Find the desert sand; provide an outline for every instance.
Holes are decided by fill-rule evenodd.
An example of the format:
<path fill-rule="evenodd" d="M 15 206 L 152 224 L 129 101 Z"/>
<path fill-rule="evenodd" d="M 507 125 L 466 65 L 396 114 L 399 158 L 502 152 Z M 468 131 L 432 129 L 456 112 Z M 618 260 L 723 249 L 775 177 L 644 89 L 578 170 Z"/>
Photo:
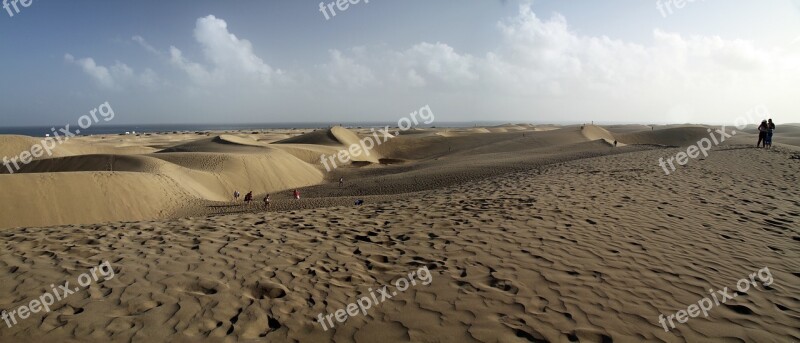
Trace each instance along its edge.
<path fill-rule="evenodd" d="M 0 342 L 197 342 L 201 341 L 344 342 L 787 342 L 800 341 L 800 188 L 800 126 L 782 125 L 772 150 L 755 149 L 754 128 L 748 128 L 667 176 L 657 162 L 708 136 L 709 126 L 542 126 L 510 124 L 496 127 L 418 129 L 402 133 L 348 164 L 327 172 L 320 162 L 320 154 L 332 154 L 371 134 L 369 129 L 345 128 L 77 137 L 58 148 L 52 158 L 40 158 L 13 174 L 0 170 L 0 309 L 11 311 L 80 274 L 106 260 L 114 267 L 114 277 L 91 285 L 54 304 L 50 313 L 36 313 L 10 327 L 0 320 Z M 433 274 L 430 285 L 416 285 L 325 332 L 316 317 L 345 308 L 371 289 L 386 285 L 423 266 Z M 752 289 L 666 332 L 657 317 L 674 313 L 709 295 L 709 289 L 735 288 L 737 281 L 767 266 L 775 282 Z M 0 155 L 15 156 L 39 139 L 0 135 Z M 269 210 L 232 202 L 232 191 L 254 192 L 257 206 L 265 194 L 273 196 Z M 302 200 L 291 199 L 293 188 L 302 191 Z"/>

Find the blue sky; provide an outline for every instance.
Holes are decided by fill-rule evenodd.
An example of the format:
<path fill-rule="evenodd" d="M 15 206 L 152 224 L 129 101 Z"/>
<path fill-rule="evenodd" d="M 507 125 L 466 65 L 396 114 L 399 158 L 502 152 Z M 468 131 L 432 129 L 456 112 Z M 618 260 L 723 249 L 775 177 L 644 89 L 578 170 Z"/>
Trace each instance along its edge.
<path fill-rule="evenodd" d="M 777 122 L 800 122 L 796 99 L 800 91 L 800 0 L 695 0 L 680 8 L 666 0 L 573 1 L 451 0 L 362 1 L 327 21 L 319 9 L 319 1 L 291 0 L 257 1 L 206 1 L 33 0 L 30 6 L 11 16 L 0 10 L 0 95 L 0 126 L 65 125 L 108 100 L 117 114 L 112 124 L 392 121 L 429 103 L 439 121 L 501 120 L 519 122 L 607 121 L 649 123 L 682 122 L 711 123 L 731 122 L 758 104 L 768 106 Z"/>

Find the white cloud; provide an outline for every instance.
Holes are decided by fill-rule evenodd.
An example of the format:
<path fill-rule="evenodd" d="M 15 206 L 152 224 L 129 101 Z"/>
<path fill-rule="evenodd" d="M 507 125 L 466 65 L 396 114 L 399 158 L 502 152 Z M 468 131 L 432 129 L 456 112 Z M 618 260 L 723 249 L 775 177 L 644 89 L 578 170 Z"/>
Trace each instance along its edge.
<path fill-rule="evenodd" d="M 213 16 L 213 15 L 197 19 L 194 35 L 195 39 L 201 46 L 205 59 L 211 64 L 207 66 L 191 61 L 183 55 L 182 51 L 174 46 L 170 48 L 170 61 L 184 71 L 196 82 L 210 86 L 212 82 L 221 83 L 232 81 L 255 81 L 265 84 L 270 84 L 275 77 L 283 73 L 279 70 L 274 70 L 254 53 L 252 45 L 248 40 L 237 38 L 234 34 L 230 33 L 226 22 Z"/>
<path fill-rule="evenodd" d="M 565 17 L 557 14 L 546 20 L 537 17 L 529 5 L 523 5 L 516 16 L 497 23 L 501 39 L 498 48 L 481 57 L 459 52 L 445 43 L 420 43 L 402 51 L 361 50 L 359 54 L 334 56 L 338 60 L 351 60 L 373 73 L 379 82 L 391 81 L 388 85 L 399 87 L 422 87 L 429 91 L 449 93 L 467 98 L 477 89 L 486 102 L 507 96 L 532 97 L 538 100 L 537 106 L 571 113 L 623 120 L 634 116 L 647 115 L 654 120 L 663 120 L 675 112 L 675 119 L 686 120 L 686 111 L 673 111 L 676 106 L 693 108 L 693 113 L 707 115 L 719 120 L 745 110 L 741 106 L 768 103 L 774 98 L 773 89 L 797 90 L 800 80 L 797 72 L 799 56 L 784 49 L 767 49 L 745 40 L 728 40 L 715 36 L 684 36 L 655 29 L 650 44 L 637 44 L 602 36 L 581 35 L 571 30 Z M 601 112 L 618 107 L 614 114 Z M 516 112 L 521 115 L 527 111 L 520 107 Z"/>
<path fill-rule="evenodd" d="M 427 85 L 427 83 L 423 77 L 418 74 L 416 70 L 412 69 L 411 69 L 407 71 L 406 76 L 408 83 L 409 86 L 414 87 L 423 87 Z"/>
<path fill-rule="evenodd" d="M 671 121 L 722 121 L 739 115 L 753 105 L 764 104 L 772 108 L 791 107 L 781 94 L 800 94 L 800 49 L 783 47 L 765 48 L 753 42 L 712 36 L 687 36 L 654 28 L 650 42 L 635 43 L 600 35 L 581 34 L 573 30 L 564 16 L 556 14 L 547 19 L 539 18 L 529 5 L 522 5 L 515 16 L 497 21 L 497 48 L 479 55 L 462 52 L 444 42 L 423 42 L 400 48 L 381 46 L 329 50 L 325 61 L 314 66 L 291 70 L 291 80 L 283 71 L 275 69 L 257 55 L 251 43 L 231 33 L 226 22 L 212 15 L 197 20 L 193 36 L 202 50 L 202 62 L 193 61 L 174 45 L 163 54 L 138 35 L 132 38 L 146 50 L 167 57 L 167 61 L 188 76 L 190 88 L 214 97 L 194 97 L 200 102 L 240 101 L 255 109 L 273 106 L 304 112 L 305 108 L 323 107 L 366 112 L 422 98 L 427 102 L 440 101 L 439 108 L 459 115 L 455 120 L 485 119 L 481 110 L 503 113 L 505 119 L 547 120 L 538 113 L 566 115 L 573 120 L 591 119 L 656 122 Z M 79 65 L 103 87 L 112 87 L 125 79 L 158 80 L 153 71 L 137 74 L 120 62 L 109 68 L 97 65 L 92 59 L 75 60 L 69 55 L 68 60 Z M 319 101 L 308 102 L 309 96 Z"/>
<path fill-rule="evenodd" d="M 115 83 L 107 67 L 100 66 L 95 63 L 94 59 L 90 58 L 76 59 L 70 54 L 65 54 L 65 61 L 80 66 L 85 73 L 91 77 L 101 86 L 107 88 L 115 88 Z"/>
<path fill-rule="evenodd" d="M 550 21 L 543 21 L 538 18 L 529 6 L 521 6 L 519 16 L 498 23 L 503 39 L 503 45 L 498 53 L 503 55 L 508 62 L 517 65 L 524 65 L 530 69 L 539 70 L 557 75 L 576 75 L 581 72 L 583 62 L 580 58 L 581 46 L 587 46 L 592 45 L 599 49 L 603 42 L 586 42 L 568 30 L 566 19 L 560 15 L 555 15 Z"/>
<path fill-rule="evenodd" d="M 138 35 L 132 37 L 132 40 L 136 42 L 146 50 L 158 56 L 162 56 L 164 54 L 163 53 L 151 45 L 142 37 Z"/>
<path fill-rule="evenodd" d="M 476 72 L 475 60 L 472 56 L 458 54 L 452 47 L 442 43 L 420 43 L 402 51 L 395 51 L 378 48 L 371 49 L 363 47 L 352 48 L 347 53 L 337 50 L 330 50 L 329 55 L 329 60 L 321 66 L 322 76 L 333 86 L 345 85 L 349 88 L 370 87 L 378 86 L 389 87 L 411 87 L 416 88 L 428 86 L 433 87 L 457 88 L 474 84 L 479 80 L 479 76 Z"/>
<path fill-rule="evenodd" d="M 95 62 L 93 58 L 87 58 L 77 59 L 69 53 L 64 56 L 66 62 L 77 65 L 96 82 L 99 87 L 111 90 L 119 90 L 123 88 L 127 85 L 133 84 L 146 87 L 151 89 L 156 87 L 161 81 L 157 74 L 152 69 L 145 69 L 141 74 L 137 74 L 132 68 L 122 62 L 116 61 L 114 65 L 110 67 L 99 65 Z"/>
<path fill-rule="evenodd" d="M 174 46 L 170 46 L 170 60 L 174 65 L 178 67 L 189 75 L 191 79 L 200 84 L 209 84 L 212 80 L 211 73 L 207 71 L 205 67 L 197 63 L 191 62 L 184 58 L 182 52 Z"/>
<path fill-rule="evenodd" d="M 415 74 L 422 72 L 430 77 L 437 79 L 450 85 L 468 83 L 479 80 L 479 76 L 476 72 L 474 58 L 468 55 L 461 55 L 456 53 L 454 49 L 446 44 L 440 43 L 433 44 L 429 43 L 420 43 L 407 50 L 400 55 L 401 62 L 405 62 L 407 67 Z"/>
<path fill-rule="evenodd" d="M 344 57 L 341 51 L 335 50 L 329 50 L 330 61 L 319 68 L 333 86 L 344 86 L 350 89 L 354 89 L 359 88 L 377 85 L 378 83 L 374 74 L 371 69 L 363 65 L 359 64 L 352 58 Z"/>

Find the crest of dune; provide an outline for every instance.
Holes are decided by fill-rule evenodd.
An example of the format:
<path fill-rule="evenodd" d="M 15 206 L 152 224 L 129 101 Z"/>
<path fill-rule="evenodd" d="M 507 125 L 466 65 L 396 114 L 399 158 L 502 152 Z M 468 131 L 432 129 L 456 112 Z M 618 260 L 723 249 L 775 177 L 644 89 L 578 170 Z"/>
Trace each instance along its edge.
<path fill-rule="evenodd" d="M 613 144 L 616 139 L 612 133 L 605 129 L 601 127 L 593 125 L 585 125 L 581 131 L 582 134 L 588 139 L 593 141 L 596 140 L 603 140 L 608 143 L 613 145 Z"/>
<path fill-rule="evenodd" d="M 361 141 L 367 139 L 376 141 L 371 132 L 365 133 L 363 137 L 348 129 L 340 126 L 336 126 L 329 129 L 318 130 L 291 138 L 279 141 L 275 143 L 278 148 L 284 149 L 304 160 L 311 162 L 321 163 L 321 159 L 320 155 L 332 156 L 342 150 L 348 150 L 353 146 L 361 146 Z M 362 148 L 355 154 L 350 154 L 350 160 L 357 162 L 361 162 L 378 163 L 382 157 L 379 151 L 377 141 L 367 154 Z M 378 134 L 379 140 L 383 141 L 383 134 Z"/>

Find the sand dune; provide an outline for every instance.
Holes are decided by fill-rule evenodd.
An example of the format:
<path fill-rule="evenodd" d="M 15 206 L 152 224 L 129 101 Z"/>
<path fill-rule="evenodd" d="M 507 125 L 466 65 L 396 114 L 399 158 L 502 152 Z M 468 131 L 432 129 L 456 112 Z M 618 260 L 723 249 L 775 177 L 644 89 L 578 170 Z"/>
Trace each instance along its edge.
<path fill-rule="evenodd" d="M 489 133 L 493 132 L 488 129 L 484 128 L 470 128 L 466 129 L 447 129 L 443 131 L 439 131 L 434 134 L 444 137 L 454 137 L 471 135 L 472 134 Z"/>
<path fill-rule="evenodd" d="M 617 135 L 620 141 L 629 144 L 647 144 L 678 147 L 694 144 L 701 139 L 709 136 L 708 130 L 713 128 L 709 127 L 693 126 L 688 127 L 678 127 L 630 133 L 625 133 Z"/>
<path fill-rule="evenodd" d="M 221 135 L 210 138 L 192 141 L 167 148 L 158 152 L 210 152 L 233 153 L 263 152 L 267 149 L 266 145 L 248 137 L 243 137 L 231 135 Z"/>
<path fill-rule="evenodd" d="M 150 219 L 168 218 L 175 214 L 181 204 L 185 204 L 191 197 L 175 179 L 155 174 L 116 172 L 72 172 L 55 175 L 47 173 L 4 175 L 0 179 L 0 201 L 3 205 L 0 209 L 0 216 L 5 227 L 24 227 L 47 226 L 57 223 L 86 224 L 114 221 L 132 221 Z"/>
<path fill-rule="evenodd" d="M 4 226 L 45 226 L 60 223 L 80 224 L 119 220 L 138 220 L 166 218 L 184 213 L 187 207 L 200 201 L 228 201 L 234 189 L 244 193 L 251 191 L 262 194 L 318 184 L 323 181 L 323 174 L 316 166 L 304 161 L 281 149 L 272 148 L 252 140 L 230 136 L 221 136 L 181 144 L 154 154 L 140 155 L 79 155 L 37 160 L 23 167 L 17 174 L 0 177 L 0 188 L 14 191 L 4 193 L 0 203 L 12 203 L 16 206 L 0 207 Z M 69 184 L 70 192 L 63 192 L 55 186 L 62 183 Z M 82 202 L 76 200 L 83 198 L 95 200 Z M 87 211 L 79 211 L 86 206 Z"/>
<path fill-rule="evenodd" d="M 0 135 L 0 156 L 8 156 L 9 158 L 18 156 L 23 151 L 30 150 L 33 145 L 40 144 L 41 138 L 36 138 L 24 136 L 12 135 Z M 51 152 L 57 157 L 68 154 L 64 149 L 56 149 Z"/>
<path fill-rule="evenodd" d="M 317 130 L 290 138 L 275 142 L 278 144 L 299 144 L 320 145 L 339 146 L 344 144 L 334 135 L 332 128 L 325 130 Z"/>
<path fill-rule="evenodd" d="M 162 171 L 167 170 L 168 174 L 117 172 L 78 172 L 60 173 L 56 176 L 49 174 L 20 174 L 4 176 L 1 183 L 4 190 L 0 199 L 5 204 L 11 204 L 0 209 L 4 226 L 48 226 L 58 222 L 78 224 L 125 220 L 137 220 L 160 219 L 183 215 L 187 207 L 198 201 L 211 201 L 224 202 L 230 199 L 232 190 L 237 189 L 244 193 L 251 190 L 259 194 L 307 186 L 319 183 L 323 176 L 317 169 L 309 167 L 303 171 L 286 166 L 271 164 L 255 164 L 249 161 L 230 159 L 231 169 L 225 173 L 211 173 L 189 170 L 172 165 L 170 169 L 162 167 Z M 264 167 L 265 173 L 256 175 L 242 171 L 248 166 Z"/>
<path fill-rule="evenodd" d="M 628 125 L 614 125 L 602 126 L 607 130 L 612 133 L 616 134 L 646 131 L 660 128 L 657 126 L 644 125 L 634 124 L 630 124 Z"/>
<path fill-rule="evenodd" d="M 299 187 L 307 187 L 312 194 L 327 181 L 344 177 L 364 185 L 344 195 L 380 196 L 386 193 L 402 192 L 403 187 L 417 191 L 478 179 L 501 172 L 615 152 L 609 149 L 614 139 L 618 139 L 620 148 L 626 144 L 641 145 L 685 146 L 707 136 L 707 128 L 691 126 L 654 130 L 635 131 L 636 126 L 615 126 L 616 133 L 594 125 L 562 127 L 507 124 L 492 128 L 422 129 L 388 139 L 366 154 L 353 157 L 353 163 L 347 163 L 330 173 L 326 172 L 320 160 L 321 156 L 333 156 L 364 138 L 373 137 L 374 130 L 351 130 L 341 127 L 311 131 L 296 130 L 130 136 L 98 136 L 74 138 L 59 148 L 53 158 L 40 159 L 21 168 L 22 179 L 0 177 L 0 187 L 22 180 L 31 190 L 7 198 L 23 203 L 34 203 L 49 190 L 50 184 L 37 185 L 38 178 L 50 178 L 55 183 L 66 174 L 84 184 L 105 176 L 110 180 L 99 189 L 94 187 L 86 191 L 96 198 L 107 198 L 114 194 L 127 198 L 132 211 L 110 211 L 93 217 L 94 211 L 69 216 L 65 207 L 58 216 L 40 216 L 38 211 L 14 211 L 14 220 L 3 218 L 0 227 L 102 222 L 107 220 L 158 219 L 187 214 L 217 213 L 235 190 L 245 193 L 251 190 L 257 195 L 281 193 Z M 35 143 L 39 139 L 19 136 L 0 136 L 4 153 L 10 155 Z M 155 190 L 145 185 L 138 189 L 115 183 L 154 176 L 164 179 Z M 793 144 L 800 127 L 783 126 L 783 136 L 776 134 L 777 145 Z M 160 197 L 163 192 L 180 195 L 169 201 L 140 207 L 140 202 L 154 203 L 149 198 Z M 743 133 L 731 141 L 749 145 L 750 135 Z M 63 206 L 61 200 L 50 206 Z M 7 170 L 0 170 L 0 175 L 8 174 Z"/>
<path fill-rule="evenodd" d="M 134 141 L 128 140 L 116 140 L 112 138 L 107 139 L 101 139 L 93 137 L 81 137 L 82 140 L 75 138 L 56 144 L 55 138 L 51 144 L 55 146 L 51 151 L 50 155 L 43 153 L 42 157 L 32 159 L 44 159 L 54 157 L 73 156 L 91 154 L 102 154 L 106 153 L 127 154 L 143 154 L 156 151 L 156 149 L 142 145 Z M 46 138 L 41 137 L 37 138 L 24 136 L 10 135 L 0 135 L 0 157 L 5 156 L 12 158 L 17 156 L 23 151 L 29 151 L 33 145 L 38 145 Z"/>
<path fill-rule="evenodd" d="M 350 145 L 356 143 L 360 138 L 353 132 L 345 128 L 338 126 L 336 126 L 326 130 L 318 130 L 280 141 L 275 143 L 282 144 L 303 144 L 326 145 L 340 146 L 341 145 Z"/>
<path fill-rule="evenodd" d="M 593 125 L 585 125 L 581 130 L 581 132 L 587 139 L 592 140 L 602 140 L 609 144 L 613 144 L 617 139 L 612 133 L 605 129 L 601 127 Z"/>
<path fill-rule="evenodd" d="M 338 126 L 325 130 L 319 130 L 276 142 L 277 145 L 292 145 L 284 149 L 311 163 L 315 162 L 319 163 L 321 154 L 332 156 L 342 150 L 348 150 L 350 146 L 357 145 L 362 138 L 354 132 L 348 129 Z M 378 164 L 381 157 L 375 150 L 371 154 L 363 153 L 356 154 L 349 156 L 352 161 L 373 163 Z M 332 147 L 333 150 L 323 149 L 319 149 L 322 147 Z M 370 136 L 371 132 L 364 135 L 365 136 Z"/>
<path fill-rule="evenodd" d="M 37 314 L 13 327 L 0 329 L 0 341 L 145 341 L 392 342 L 396 341 L 489 342 L 790 342 L 800 337 L 797 325 L 798 273 L 800 204 L 796 196 L 798 163 L 787 150 L 764 151 L 736 145 L 718 146 L 706 159 L 696 160 L 667 177 L 654 161 L 682 150 L 631 146 L 613 149 L 602 139 L 592 140 L 576 127 L 537 133 L 483 133 L 468 137 L 419 136 L 418 148 L 432 149 L 441 144 L 456 146 L 449 156 L 426 151 L 412 152 L 413 136 L 400 136 L 387 142 L 387 151 L 399 155 L 418 155 L 424 158 L 402 165 L 377 168 L 345 168 L 336 172 L 352 176 L 345 188 L 325 183 L 304 189 L 304 200 L 296 201 L 276 195 L 274 212 L 238 213 L 180 219 L 32 229 L 6 229 L 0 235 L 0 302 L 9 308 L 40 296 L 50 284 L 60 284 L 105 259 L 115 268 L 115 278 L 94 284 L 56 305 L 50 314 Z M 0 201 L 20 214 L 35 206 L 42 215 L 68 212 L 46 207 L 58 201 L 79 214 L 96 205 L 96 219 L 114 210 L 138 216 L 192 198 L 173 178 L 144 172 L 76 172 L 0 175 L 0 181 L 13 188 Z M 372 289 L 392 282 L 423 266 L 432 272 L 432 283 L 415 285 L 326 332 L 316 323 L 316 315 L 336 312 Z M 671 314 L 724 287 L 735 288 L 737 280 L 768 266 L 775 282 L 753 289 L 666 333 L 658 322 L 658 314 Z M 120 160 L 122 164 L 168 167 L 224 173 L 236 158 L 242 163 L 260 153 L 235 153 L 226 161 L 220 153 L 172 152 Z M 37 182 L 48 182 L 54 198 L 36 204 L 13 197 L 37 188 Z M 118 183 L 128 187 L 124 194 L 140 193 L 149 201 L 130 205 L 131 197 L 93 197 L 109 189 L 119 189 Z M 366 197 L 368 204 L 355 208 L 349 200 L 371 193 L 395 198 Z M 430 190 L 414 191 L 416 183 L 437 182 Z M 343 201 L 342 206 L 321 208 L 327 201 Z M 253 165 L 232 168 L 243 174 Z M 760 185 L 742 192 L 742 185 Z"/>

